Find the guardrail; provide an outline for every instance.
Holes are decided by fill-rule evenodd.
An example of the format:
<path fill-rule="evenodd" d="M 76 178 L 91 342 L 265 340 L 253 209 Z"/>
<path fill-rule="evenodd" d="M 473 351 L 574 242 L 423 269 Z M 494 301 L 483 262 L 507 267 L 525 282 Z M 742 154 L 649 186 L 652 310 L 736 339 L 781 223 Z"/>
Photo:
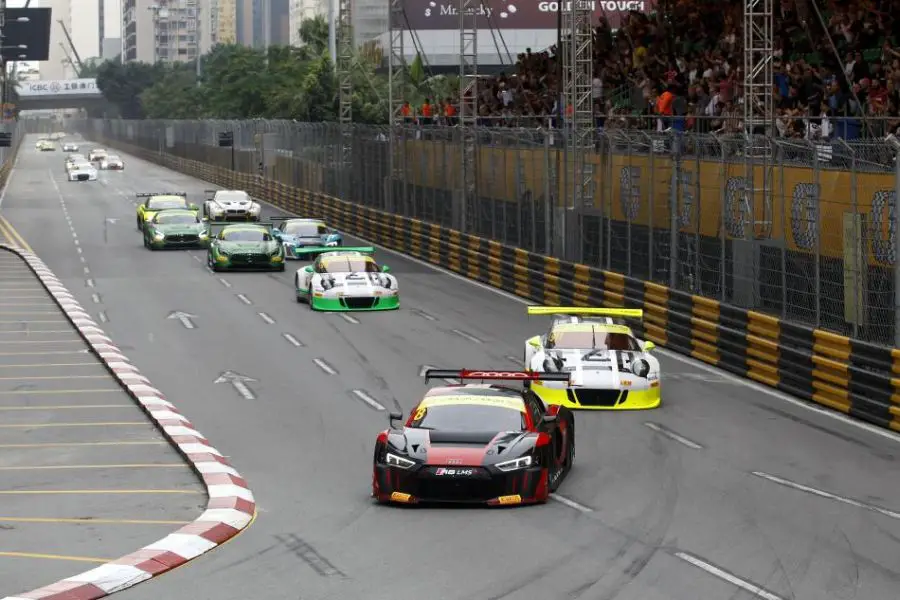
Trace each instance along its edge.
<path fill-rule="evenodd" d="M 772 316 L 587 265 L 568 262 L 415 219 L 304 190 L 259 176 L 145 149 L 109 138 L 93 140 L 226 188 L 247 190 L 251 195 L 295 214 L 323 219 L 347 233 L 409 255 L 527 299 L 546 305 L 642 307 L 645 312 L 644 322 L 635 326 L 637 334 L 666 348 L 809 401 L 889 429 L 900 431 L 900 379 L 891 376 L 900 372 L 900 350 L 863 342 L 822 330 L 797 325 Z"/>

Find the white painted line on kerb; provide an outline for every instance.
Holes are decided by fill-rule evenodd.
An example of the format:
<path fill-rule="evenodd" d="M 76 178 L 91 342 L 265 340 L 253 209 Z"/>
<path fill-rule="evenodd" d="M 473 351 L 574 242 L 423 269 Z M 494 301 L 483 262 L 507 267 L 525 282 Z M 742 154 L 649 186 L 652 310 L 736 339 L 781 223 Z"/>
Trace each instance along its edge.
<path fill-rule="evenodd" d="M 273 318 L 268 315 L 268 314 L 263 312 L 259 312 L 258 314 L 260 318 L 268 324 L 274 324 L 275 322 Z"/>
<path fill-rule="evenodd" d="M 353 324 L 358 324 L 361 322 L 360 321 L 353 317 L 349 315 L 343 313 L 339 313 L 340 317 L 346 321 Z"/>
<path fill-rule="evenodd" d="M 282 333 L 282 337 L 292 345 L 296 347 L 302 347 L 303 345 L 296 337 L 289 333 Z"/>
<path fill-rule="evenodd" d="M 321 370 L 330 375 L 334 375 L 338 372 L 322 359 L 318 358 L 314 358 L 313 361 Z"/>
<path fill-rule="evenodd" d="M 568 507 L 581 512 L 586 513 L 590 513 L 595 512 L 591 508 L 581 504 L 564 496 L 554 493 L 550 494 L 550 498 Z"/>
<path fill-rule="evenodd" d="M 99 320 L 103 323 L 107 323 L 109 320 L 107 315 L 104 311 L 100 311 L 98 315 L 99 316 Z"/>
<path fill-rule="evenodd" d="M 371 396 L 362 390 L 352 390 L 353 395 L 372 408 L 379 411 L 386 411 L 385 407 Z"/>
<path fill-rule="evenodd" d="M 753 475 L 783 486 L 814 495 L 819 497 L 880 514 L 891 518 L 900 520 L 900 513 L 892 510 L 834 494 L 762 472 L 754 471 Z"/>
<path fill-rule="evenodd" d="M 232 287 L 231 283 L 226 280 L 227 279 L 220 278 L 219 281 L 223 286 L 227 288 L 231 288 Z"/>
<path fill-rule="evenodd" d="M 90 297 L 92 297 L 92 301 L 96 304 L 97 304 L 101 303 L 101 299 L 99 295 L 100 294 L 95 293 Z"/>
<path fill-rule="evenodd" d="M 242 302 L 247 305 L 251 305 L 253 303 L 252 302 L 246 295 L 242 294 L 237 294 L 236 297 Z"/>
<path fill-rule="evenodd" d="M 94 280 L 92 279 L 87 279 L 86 282 L 87 287 L 94 288 L 95 286 Z"/>
<path fill-rule="evenodd" d="M 696 450 L 703 449 L 703 446 L 693 441 L 678 434 L 671 430 L 652 422 L 646 422 L 644 425 L 655 432 L 681 444 L 685 446 Z"/>
<path fill-rule="evenodd" d="M 483 341 L 476 337 L 463 331 L 456 329 L 452 329 L 451 331 L 461 337 L 478 344 L 483 344 Z"/>
<path fill-rule="evenodd" d="M 711 575 L 729 583 L 750 593 L 753 598 L 758 598 L 764 600 L 784 600 L 783 598 L 752 583 L 722 569 L 684 552 L 676 552 L 674 556 L 699 568 Z"/>

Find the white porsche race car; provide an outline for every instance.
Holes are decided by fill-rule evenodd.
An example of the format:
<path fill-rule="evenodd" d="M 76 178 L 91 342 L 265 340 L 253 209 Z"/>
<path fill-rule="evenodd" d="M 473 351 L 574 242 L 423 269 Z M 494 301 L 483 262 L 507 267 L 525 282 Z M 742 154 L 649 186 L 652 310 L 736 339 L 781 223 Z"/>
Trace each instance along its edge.
<path fill-rule="evenodd" d="M 575 409 L 614 410 L 637 410 L 657 408 L 661 402 L 660 364 L 650 353 L 656 347 L 653 342 L 637 340 L 630 328 L 621 321 L 625 318 L 641 318 L 643 311 L 639 309 L 576 308 L 528 306 L 528 315 L 552 315 L 552 320 L 547 334 L 533 337 L 526 341 L 524 354 L 525 370 L 537 372 L 562 372 L 571 374 L 569 383 L 535 381 L 529 385 L 545 402 Z"/>
<path fill-rule="evenodd" d="M 68 176 L 68 181 L 96 181 L 98 177 L 98 170 L 90 162 L 74 162 L 67 165 Z"/>
<path fill-rule="evenodd" d="M 203 206 L 203 216 L 208 218 L 212 221 L 242 220 L 253 221 L 260 221 L 261 205 L 252 200 L 246 191 L 238 190 L 206 190 L 207 198 Z"/>
<path fill-rule="evenodd" d="M 124 161 L 120 157 L 113 155 L 108 155 L 100 160 L 100 170 L 124 170 Z"/>
<path fill-rule="evenodd" d="M 327 311 L 368 311 L 395 310 L 399 308 L 399 287 L 397 279 L 389 273 L 389 267 L 378 265 L 373 258 L 374 248 L 362 247 L 327 252 L 319 255 L 313 264 L 299 269 L 295 276 L 295 294 L 298 302 L 307 302 L 312 310 Z"/>

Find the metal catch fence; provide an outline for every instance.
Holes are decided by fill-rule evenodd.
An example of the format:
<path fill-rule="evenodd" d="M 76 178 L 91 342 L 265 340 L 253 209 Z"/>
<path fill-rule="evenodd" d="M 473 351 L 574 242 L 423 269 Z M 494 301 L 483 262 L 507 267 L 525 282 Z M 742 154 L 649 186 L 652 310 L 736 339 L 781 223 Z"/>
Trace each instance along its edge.
<path fill-rule="evenodd" d="M 869 341 L 900 346 L 896 295 L 900 274 L 896 258 L 898 174 L 897 147 L 890 140 L 814 141 L 790 138 L 760 138 L 749 145 L 742 136 L 606 128 L 597 134 L 594 151 L 583 159 L 594 164 L 588 204 L 573 207 L 572 157 L 566 154 L 561 132 L 542 128 L 484 128 L 477 130 L 477 195 L 462 211 L 453 209 L 460 196 L 461 128 L 401 125 L 397 128 L 355 125 L 349 155 L 339 125 L 257 120 L 233 121 L 147 121 L 96 120 L 77 123 L 87 137 L 113 141 L 270 178 L 292 186 L 465 231 L 522 248 L 599 267 Z M 748 185 L 746 152 L 752 149 L 769 158 L 754 163 L 755 181 L 767 170 L 766 186 Z M 219 133 L 232 133 L 234 147 L 219 147 Z"/>

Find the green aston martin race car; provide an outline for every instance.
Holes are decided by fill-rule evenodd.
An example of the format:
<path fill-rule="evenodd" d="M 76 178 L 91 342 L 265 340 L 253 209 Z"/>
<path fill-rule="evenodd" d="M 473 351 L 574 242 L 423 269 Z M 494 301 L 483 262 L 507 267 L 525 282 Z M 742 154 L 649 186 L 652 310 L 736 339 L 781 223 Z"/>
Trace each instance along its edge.
<path fill-rule="evenodd" d="M 272 235 L 273 223 L 239 223 L 215 221 L 209 222 L 210 238 L 207 263 L 213 271 L 232 270 L 267 270 L 284 271 L 285 267 L 284 249 L 281 243 Z"/>
<path fill-rule="evenodd" d="M 167 249 L 198 248 L 209 248 L 209 228 L 205 219 L 201 219 L 195 211 L 184 209 L 165 209 L 154 214 L 152 218 L 145 222 L 143 229 L 143 239 L 145 247 L 152 250 Z"/>

